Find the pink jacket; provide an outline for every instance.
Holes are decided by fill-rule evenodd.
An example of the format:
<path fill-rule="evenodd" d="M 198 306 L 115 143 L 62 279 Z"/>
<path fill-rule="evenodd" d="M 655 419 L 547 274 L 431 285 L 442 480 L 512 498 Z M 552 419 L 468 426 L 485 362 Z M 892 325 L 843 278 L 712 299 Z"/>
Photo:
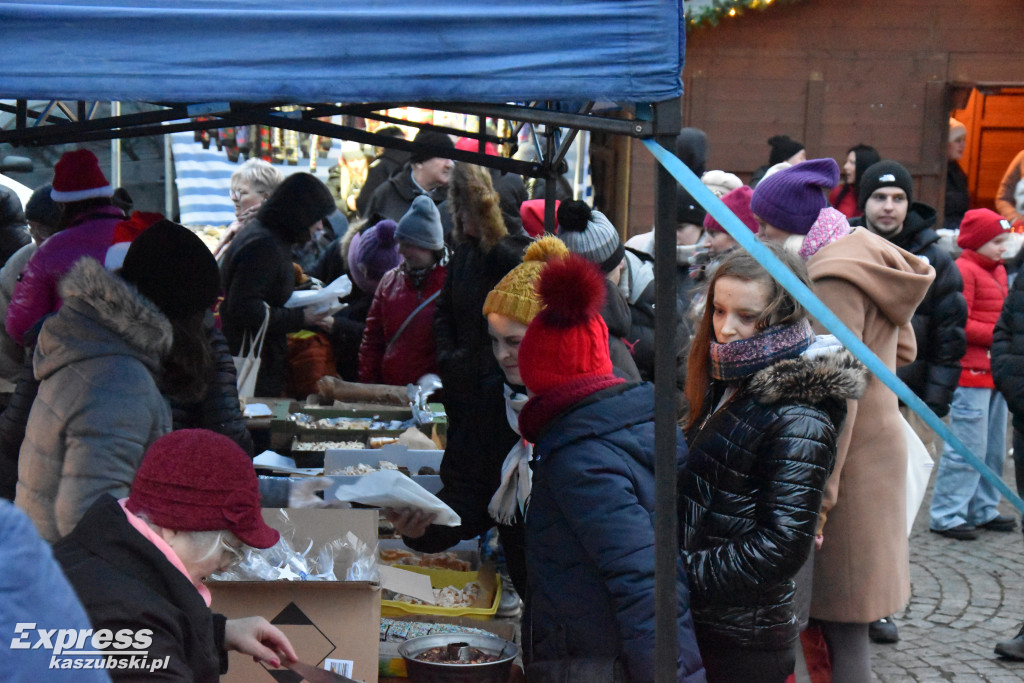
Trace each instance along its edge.
<path fill-rule="evenodd" d="M 27 264 L 15 289 L 8 309 L 5 327 L 9 336 L 20 345 L 24 345 L 24 334 L 43 317 L 59 309 L 61 304 L 58 289 L 59 281 L 82 256 L 90 256 L 103 263 L 108 249 L 112 242 L 115 225 L 126 218 L 119 208 L 111 206 L 98 208 L 81 217 L 80 221 L 52 236 L 42 244 Z"/>

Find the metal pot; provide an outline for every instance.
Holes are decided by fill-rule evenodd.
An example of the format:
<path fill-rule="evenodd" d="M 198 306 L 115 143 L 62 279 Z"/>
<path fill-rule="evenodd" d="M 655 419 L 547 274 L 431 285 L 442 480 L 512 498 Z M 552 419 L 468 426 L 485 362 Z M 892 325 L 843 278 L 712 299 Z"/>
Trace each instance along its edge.
<path fill-rule="evenodd" d="M 516 644 L 495 636 L 461 633 L 422 636 L 410 639 L 399 645 L 398 651 L 405 661 L 408 677 L 411 683 L 507 683 L 513 662 L 519 653 L 519 648 Z M 500 658 L 494 662 L 475 664 L 446 664 L 426 662 L 415 659 L 416 656 L 432 648 L 446 646 L 453 643 L 463 643 L 491 655 L 496 655 Z"/>

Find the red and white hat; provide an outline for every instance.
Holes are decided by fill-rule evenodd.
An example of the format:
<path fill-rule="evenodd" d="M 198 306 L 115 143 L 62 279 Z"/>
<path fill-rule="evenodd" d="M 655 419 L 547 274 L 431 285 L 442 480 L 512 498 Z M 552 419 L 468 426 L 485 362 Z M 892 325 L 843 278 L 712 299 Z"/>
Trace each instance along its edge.
<path fill-rule="evenodd" d="M 97 157 L 89 150 L 81 149 L 64 153 L 55 166 L 51 197 L 56 202 L 67 203 L 81 201 L 86 199 L 112 196 L 114 191 L 100 168 Z"/>

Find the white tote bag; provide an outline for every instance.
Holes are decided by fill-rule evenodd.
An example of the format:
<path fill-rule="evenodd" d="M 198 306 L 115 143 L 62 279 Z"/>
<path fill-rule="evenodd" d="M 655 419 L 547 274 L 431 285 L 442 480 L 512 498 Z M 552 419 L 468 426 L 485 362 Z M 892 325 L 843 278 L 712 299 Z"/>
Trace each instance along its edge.
<path fill-rule="evenodd" d="M 929 454 L 927 449 L 917 434 L 905 418 L 900 415 L 907 447 L 907 524 L 908 536 L 910 535 L 914 522 L 925 496 L 928 483 L 934 463 Z"/>
<path fill-rule="evenodd" d="M 257 377 L 260 369 L 262 348 L 269 321 L 269 307 L 264 303 L 265 311 L 263 322 L 250 341 L 248 331 L 244 333 L 242 343 L 239 351 L 241 355 L 232 357 L 236 369 L 238 397 L 243 400 L 254 396 Z"/>

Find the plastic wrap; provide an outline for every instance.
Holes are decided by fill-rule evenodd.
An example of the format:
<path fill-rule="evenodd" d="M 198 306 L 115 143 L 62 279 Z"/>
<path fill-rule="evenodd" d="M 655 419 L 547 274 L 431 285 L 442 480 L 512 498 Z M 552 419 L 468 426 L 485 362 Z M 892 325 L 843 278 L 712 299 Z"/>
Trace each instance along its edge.
<path fill-rule="evenodd" d="M 294 538 L 295 529 L 286 512 L 281 511 L 285 522 L 279 542 L 270 548 L 263 550 L 248 548 L 242 561 L 227 571 L 213 575 L 214 580 L 222 581 L 337 581 L 340 574 L 347 581 L 379 581 L 376 544 L 367 544 L 350 531 L 343 537 L 328 542 L 314 553 L 312 539 L 305 539 L 297 546 Z"/>

